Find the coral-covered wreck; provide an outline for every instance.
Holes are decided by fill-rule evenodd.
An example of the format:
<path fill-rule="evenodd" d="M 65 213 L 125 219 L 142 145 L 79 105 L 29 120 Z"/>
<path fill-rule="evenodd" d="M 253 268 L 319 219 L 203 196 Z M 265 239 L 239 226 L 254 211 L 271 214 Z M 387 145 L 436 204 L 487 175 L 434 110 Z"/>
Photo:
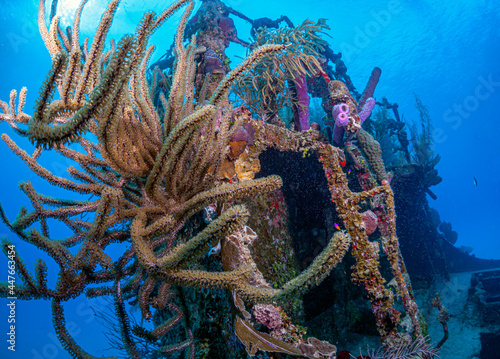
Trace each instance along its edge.
<path fill-rule="evenodd" d="M 360 285 L 371 310 L 382 343 L 386 349 L 415 345 L 430 359 L 435 351 L 425 341 L 420 317 L 396 232 L 395 200 L 379 143 L 363 126 L 376 104 L 372 97 L 381 70 L 376 69 L 362 96 L 354 90 L 341 61 L 319 37 L 324 21 L 293 26 L 288 18 L 252 20 L 253 44 L 240 40 L 229 14 L 247 18 L 220 2 L 206 0 L 192 19 L 193 1 L 179 0 L 161 14 L 145 13 L 134 35 L 125 35 L 117 44 L 105 40 L 120 1 L 111 0 L 91 41 L 79 42 L 80 17 L 87 0 L 81 2 L 72 27 L 64 31 L 55 15 L 47 29 L 44 0 L 40 1 L 39 28 L 53 64 L 42 86 L 32 116 L 24 112 L 26 89 L 11 92 L 10 103 L 1 103 L 2 118 L 18 136 L 28 137 L 36 148 L 30 155 L 5 133 L 1 139 L 35 173 L 52 184 L 92 199 L 52 198 L 37 192 L 30 182 L 22 182 L 19 187 L 30 198 L 33 209 L 22 208 L 14 220 L 2 209 L 2 219 L 21 239 L 37 247 L 58 264 L 58 278 L 54 288 L 47 285 L 47 263 L 40 259 L 31 273 L 11 239 L 2 239 L 2 248 L 13 262 L 23 283 L 13 288 L 18 299 L 50 299 L 55 332 L 65 349 L 75 358 L 94 357 L 71 337 L 66 326 L 64 303 L 79 296 L 113 298 L 116 322 L 108 324 L 117 330 L 127 357 L 215 357 L 238 357 L 238 350 L 223 355 L 219 350 L 237 336 L 251 357 L 259 351 L 311 358 L 336 358 L 338 349 L 324 338 L 306 336 L 299 314 L 310 299 L 306 292 L 337 275 Z M 328 224 L 325 233 L 291 234 L 291 223 L 300 223 L 300 191 L 287 182 L 294 171 L 286 163 L 302 161 L 315 168 L 322 198 L 316 205 Z M 185 6 L 170 55 L 148 68 L 154 47 L 147 44 L 150 37 L 173 13 Z M 308 91 L 320 94 L 327 117 L 324 122 L 335 130 L 323 134 L 310 119 Z M 75 164 L 67 168 L 68 178 L 55 175 L 38 163 L 46 151 L 55 151 Z M 253 49 L 247 58 L 232 70 L 224 52 L 230 41 Z M 304 259 L 300 235 L 322 236 L 315 253 Z M 48 220 L 57 220 L 73 233 L 64 239 L 50 238 Z M 153 323 L 153 329 L 131 324 L 129 306 L 138 305 L 143 320 Z M 111 244 L 120 243 L 121 255 L 113 260 L 107 250 Z M 0 294 L 8 297 L 13 287 L 2 281 Z M 341 261 L 350 274 L 334 269 Z M 336 71 L 326 64 L 325 59 L 337 62 Z M 289 28 L 278 28 L 283 20 Z"/>

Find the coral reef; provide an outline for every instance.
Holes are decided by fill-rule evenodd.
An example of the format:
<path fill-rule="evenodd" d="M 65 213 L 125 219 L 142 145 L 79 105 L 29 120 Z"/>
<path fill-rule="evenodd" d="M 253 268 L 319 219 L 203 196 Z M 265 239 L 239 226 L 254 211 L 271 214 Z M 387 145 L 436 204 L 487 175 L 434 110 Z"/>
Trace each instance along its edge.
<path fill-rule="evenodd" d="M 79 37 L 80 16 L 87 1 L 81 1 L 69 37 L 59 26 L 59 17 L 54 16 L 48 29 L 45 22 L 45 3 L 41 0 L 39 10 L 39 30 L 52 59 L 52 67 L 43 83 L 32 117 L 23 111 L 27 89 L 22 89 L 16 109 L 17 92 L 11 92 L 10 104 L 0 103 L 1 117 L 19 135 L 27 138 L 36 146 L 32 156 L 4 133 L 2 140 L 35 173 L 52 184 L 75 193 L 93 196 L 87 200 L 49 197 L 37 192 L 29 182 L 21 182 L 20 189 L 29 197 L 34 210 L 23 208 L 12 222 L 0 205 L 1 218 L 20 238 L 44 251 L 59 267 L 57 283 L 51 289 L 47 282 L 47 264 L 39 259 L 32 274 L 16 250 L 14 262 L 24 283 L 15 289 L 18 299 L 50 299 L 54 326 L 61 344 L 75 358 L 94 358 L 76 343 L 67 330 L 63 303 L 78 296 L 111 296 L 123 347 L 130 358 L 155 357 L 184 352 L 193 359 L 196 349 L 209 350 L 207 342 L 200 344 L 200 328 L 190 322 L 185 302 L 204 300 L 197 292 L 208 289 L 231 296 L 235 314 L 221 318 L 219 325 L 226 332 L 230 322 L 250 356 L 259 350 L 312 358 L 335 357 L 336 346 L 313 337 L 304 338 L 305 331 L 285 314 L 288 304 L 322 282 L 351 250 L 354 260 L 351 279 L 365 288 L 382 342 L 387 347 L 413 347 L 413 339 L 422 340 L 418 312 L 396 234 L 395 202 L 379 144 L 361 125 L 374 107 L 373 93 L 380 72 L 375 69 L 359 106 L 351 93 L 350 84 L 330 80 L 317 59 L 327 49 L 318 34 L 326 26 L 323 19 L 314 24 L 308 20 L 294 29 L 256 30 L 252 53 L 231 71 L 223 53 L 230 40 L 241 43 L 229 14 L 235 12 L 218 1 L 206 1 L 190 21 L 193 1 L 178 0 L 161 14 L 145 13 L 133 36 L 127 35 L 105 52 L 107 35 L 120 1 L 111 1 L 101 19 L 90 48 L 86 40 L 82 48 Z M 283 181 L 277 174 L 255 179 L 260 169 L 260 155 L 270 149 L 311 156 L 320 162 L 341 226 L 335 224 L 329 239 L 308 266 L 300 273 L 294 260 L 283 258 L 272 259 L 271 252 L 294 258 L 287 230 L 287 209 L 280 191 Z M 320 132 L 308 128 L 306 75 L 319 75 L 327 81 L 331 103 L 348 107 L 345 150 L 328 143 Z M 148 39 L 174 12 L 185 5 L 186 9 L 180 21 L 172 48 L 175 58 L 168 85 L 160 85 L 163 73 L 156 70 L 150 85 L 147 81 L 147 69 L 154 47 L 148 45 Z M 67 168 L 70 179 L 54 175 L 38 162 L 45 151 L 55 151 L 76 164 Z M 298 133 L 277 124 L 283 123 L 277 114 L 285 103 L 295 110 Z M 154 323 L 153 329 L 131 324 L 127 309 L 127 299 L 138 305 L 143 319 Z M 346 153 L 355 164 L 361 191 L 351 190 L 345 171 Z M 60 240 L 50 237 L 49 221 L 60 221 L 72 234 Z M 392 273 L 391 287 L 381 273 L 381 253 Z M 394 307 L 400 298 L 410 330 L 400 328 L 402 313 Z M 247 106 L 237 106 L 228 95 L 233 86 Z M 155 344 L 153 352 L 144 352 L 137 339 Z M 121 254 L 113 259 L 108 248 L 119 242 Z M 2 249 L 8 254 L 14 246 L 11 240 L 2 239 Z M 8 282 L 0 283 L 0 296 L 9 295 Z M 221 257 L 214 263 L 204 256 L 209 252 Z M 379 241 L 368 238 L 378 229 Z M 265 256 L 270 241 L 276 248 Z M 256 329 L 259 323 L 269 331 Z M 184 46 L 185 34 L 191 40 Z M 355 137 L 359 146 L 349 141 Z M 295 272 L 282 275 L 281 270 Z"/>

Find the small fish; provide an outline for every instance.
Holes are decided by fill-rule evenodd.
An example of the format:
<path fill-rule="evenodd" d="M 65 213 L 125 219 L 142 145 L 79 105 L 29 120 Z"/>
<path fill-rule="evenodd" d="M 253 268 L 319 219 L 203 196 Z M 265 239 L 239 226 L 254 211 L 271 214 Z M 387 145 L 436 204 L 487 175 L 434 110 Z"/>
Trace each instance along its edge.
<path fill-rule="evenodd" d="M 220 240 L 216 246 L 211 248 L 208 253 L 208 257 L 213 256 L 218 256 L 220 254 L 221 250 L 221 245 Z"/>
<path fill-rule="evenodd" d="M 334 223 L 334 227 L 338 230 L 342 230 L 341 229 L 338 223 Z"/>
<path fill-rule="evenodd" d="M 340 161 L 340 164 L 343 168 L 346 164 L 346 161 Z"/>
<path fill-rule="evenodd" d="M 348 176 L 351 172 L 351 169 L 348 169 Z"/>
<path fill-rule="evenodd" d="M 474 176 L 473 178 L 475 187 L 476 185 L 477 187 L 478 183 L 477 180 Z"/>

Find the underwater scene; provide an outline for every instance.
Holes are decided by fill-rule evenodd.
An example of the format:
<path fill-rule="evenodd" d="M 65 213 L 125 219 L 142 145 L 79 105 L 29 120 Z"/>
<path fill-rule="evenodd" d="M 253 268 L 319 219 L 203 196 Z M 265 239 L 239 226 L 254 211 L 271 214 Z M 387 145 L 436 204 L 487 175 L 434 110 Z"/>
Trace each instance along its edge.
<path fill-rule="evenodd" d="M 493 0 L 337 0 L 252 0 L 0 0 L 0 151 L 2 166 L 0 193 L 0 359 L 130 358 L 217 359 L 355 358 L 368 359 L 500 359 L 500 117 L 500 2 Z"/>

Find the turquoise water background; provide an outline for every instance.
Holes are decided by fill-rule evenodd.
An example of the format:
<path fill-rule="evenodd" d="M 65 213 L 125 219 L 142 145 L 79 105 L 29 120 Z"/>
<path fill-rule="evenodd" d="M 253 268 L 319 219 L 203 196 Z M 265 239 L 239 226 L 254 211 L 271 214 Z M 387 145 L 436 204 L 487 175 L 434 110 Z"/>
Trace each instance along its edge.
<path fill-rule="evenodd" d="M 233 0 L 224 3 L 251 18 L 268 17 L 274 19 L 286 14 L 296 25 L 307 19 L 327 18 L 330 28 L 327 39 L 334 52 L 342 52 L 350 76 L 359 91 L 363 89 L 374 66 L 382 68 L 382 76 L 374 96 L 380 99 L 384 96 L 392 103 L 397 102 L 406 120 L 418 120 L 418 114 L 414 105 L 414 93 L 418 94 L 429 109 L 435 128 L 435 151 L 443 157 L 437 167 L 444 182 L 431 189 L 439 196 L 436 201 L 429 199 L 430 205 L 438 210 L 442 220 L 450 222 L 459 235 L 457 245 L 473 246 L 475 256 L 486 258 L 500 258 L 500 29 L 500 2 L 491 0 L 421 1 L 344 0 L 334 1 L 247 1 Z M 37 18 L 38 0 L 0 1 L 0 99 L 8 102 L 10 89 L 29 88 L 25 111 L 31 114 L 39 89 L 50 67 L 50 58 L 38 33 Z M 59 345 L 51 326 L 49 304 L 17 301 L 18 340 L 16 354 L 6 350 L 7 312 L 3 303 L 0 312 L 2 335 L 0 339 L 0 358 L 69 358 Z M 29 206 L 28 199 L 16 188 L 19 181 L 31 180 L 36 189 L 47 195 L 60 193 L 39 179 L 1 141 L 0 145 L 1 171 L 0 199 L 10 219 L 14 219 L 21 205 Z M 68 322 L 75 317 L 73 334 L 80 345 L 95 355 L 112 354 L 103 350 L 105 343 L 89 308 L 101 309 L 104 303 L 89 303 L 81 298 L 67 307 Z M 110 35 L 116 39 L 133 30 L 145 10 L 162 11 L 171 2 L 129 0 L 121 2 Z M 90 0 L 83 13 L 81 40 L 94 32 L 107 1 Z M 157 46 L 156 59 L 169 47 L 181 13 L 176 13 L 152 39 Z M 64 175 L 65 160 L 51 154 L 44 154 L 41 162 L 55 174 Z M 58 13 L 62 16 L 63 24 L 69 24 L 79 1 L 60 0 Z M 40 256 L 29 246 L 19 243 L 17 247 L 28 263 Z M 18 138 L 7 124 L 0 123 L 0 132 L 5 132 L 26 149 L 33 149 L 26 141 Z M 245 53 L 245 49 L 233 43 L 228 50 L 235 65 Z M 235 18 L 239 38 L 246 40 L 250 37 L 248 24 Z M 6 261 L 0 260 L 0 280 L 6 280 L 7 272 Z M 0 229 L 0 236 L 14 237 L 2 223 Z"/>

